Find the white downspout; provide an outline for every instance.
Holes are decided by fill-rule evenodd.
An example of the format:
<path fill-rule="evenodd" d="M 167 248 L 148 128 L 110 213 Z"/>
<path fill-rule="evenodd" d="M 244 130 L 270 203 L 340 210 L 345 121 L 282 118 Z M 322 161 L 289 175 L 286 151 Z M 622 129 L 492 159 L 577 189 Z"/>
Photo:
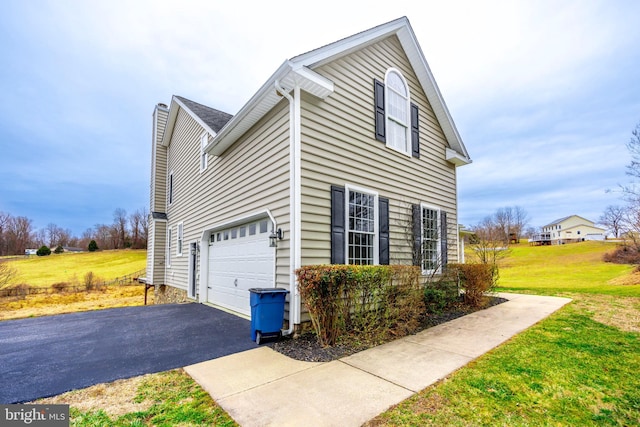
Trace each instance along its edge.
<path fill-rule="evenodd" d="M 295 270 L 300 267 L 300 249 L 299 245 L 300 239 L 299 202 L 298 197 L 300 185 L 299 175 L 300 163 L 299 165 L 300 155 L 296 116 L 296 105 L 295 98 L 290 95 L 280 84 L 277 79 L 274 84 L 278 94 L 286 98 L 289 103 L 289 118 L 290 128 L 289 137 L 290 141 L 289 145 L 290 149 L 289 157 L 290 163 L 289 179 L 290 185 L 290 193 L 289 197 L 290 211 L 290 260 L 289 264 L 290 268 L 290 280 L 289 329 L 283 332 L 284 335 L 290 335 L 294 332 L 295 324 L 300 323 L 300 297 L 295 274 Z M 294 95 L 299 95 L 299 90 L 296 86 Z"/>

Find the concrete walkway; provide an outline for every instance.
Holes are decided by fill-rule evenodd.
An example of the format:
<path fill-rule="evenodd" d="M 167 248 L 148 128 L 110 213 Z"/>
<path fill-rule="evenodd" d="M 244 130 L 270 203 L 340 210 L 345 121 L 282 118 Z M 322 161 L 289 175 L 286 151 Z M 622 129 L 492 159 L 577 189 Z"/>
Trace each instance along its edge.
<path fill-rule="evenodd" d="M 335 361 L 323 363 L 304 362 L 291 359 L 267 347 L 263 347 L 188 366 L 184 368 L 212 397 L 222 408 L 242 426 L 358 426 L 441 379 L 545 318 L 569 302 L 567 298 L 511 294 L 499 294 L 510 301 L 431 328 L 421 332 Z"/>

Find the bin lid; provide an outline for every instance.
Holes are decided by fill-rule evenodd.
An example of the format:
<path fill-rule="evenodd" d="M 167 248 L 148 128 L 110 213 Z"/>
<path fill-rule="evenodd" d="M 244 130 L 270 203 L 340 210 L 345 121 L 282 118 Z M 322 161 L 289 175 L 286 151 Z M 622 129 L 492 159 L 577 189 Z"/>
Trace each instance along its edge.
<path fill-rule="evenodd" d="M 289 293 L 289 291 L 283 288 L 250 288 L 248 292 L 261 294 L 272 293 Z"/>

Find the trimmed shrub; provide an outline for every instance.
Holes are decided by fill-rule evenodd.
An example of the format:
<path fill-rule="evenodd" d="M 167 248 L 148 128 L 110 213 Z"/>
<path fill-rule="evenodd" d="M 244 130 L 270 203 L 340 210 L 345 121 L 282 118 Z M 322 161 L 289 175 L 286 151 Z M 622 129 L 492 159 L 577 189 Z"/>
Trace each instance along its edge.
<path fill-rule="evenodd" d="M 89 252 L 93 252 L 98 250 L 98 246 L 95 240 L 91 240 L 88 246 L 88 250 Z"/>
<path fill-rule="evenodd" d="M 485 300 L 485 293 L 492 292 L 495 288 L 495 278 L 497 273 L 491 264 L 450 264 L 447 266 L 448 274 L 457 274 L 460 281 L 460 286 L 464 291 L 464 299 L 465 303 L 473 307 L 480 307 Z"/>
<path fill-rule="evenodd" d="M 424 302 L 427 314 L 439 314 L 459 301 L 460 297 L 460 285 L 459 270 L 455 269 L 446 269 L 440 277 L 430 281 L 425 285 L 424 292 Z"/>
<path fill-rule="evenodd" d="M 55 254 L 59 254 L 64 252 L 64 248 L 62 246 L 58 245 L 55 249 L 54 252 Z"/>
<path fill-rule="evenodd" d="M 424 312 L 424 306 L 419 268 L 410 266 L 366 266 L 344 265 L 317 265 L 302 267 L 296 271 L 301 295 L 307 307 L 320 344 L 324 346 L 333 345 L 342 337 L 351 335 L 360 340 L 379 341 L 391 336 L 402 336 L 416 329 Z"/>
<path fill-rule="evenodd" d="M 45 245 L 43 245 L 37 250 L 36 255 L 39 256 L 47 256 L 51 254 L 51 252 L 50 248 Z"/>

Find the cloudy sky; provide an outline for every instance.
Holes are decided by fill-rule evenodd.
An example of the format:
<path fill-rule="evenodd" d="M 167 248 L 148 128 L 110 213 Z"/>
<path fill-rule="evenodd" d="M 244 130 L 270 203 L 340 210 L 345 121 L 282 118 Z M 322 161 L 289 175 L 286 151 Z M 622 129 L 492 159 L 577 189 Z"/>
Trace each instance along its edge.
<path fill-rule="evenodd" d="M 36 229 L 54 223 L 78 235 L 96 224 L 111 223 L 116 207 L 132 212 L 147 206 L 150 170 L 151 115 L 156 102 L 168 103 L 174 93 L 235 115 L 285 59 L 402 16 L 408 17 L 474 164 L 459 168 L 459 211 L 461 224 L 473 225 L 498 208 L 519 205 L 528 212 L 535 227 L 574 213 L 596 221 L 607 205 L 620 204 L 617 186 L 628 181 L 623 170 L 630 159 L 625 146 L 640 117 L 640 2 L 634 0 L 582 1 L 343 1 L 226 1 L 2 0 L 0 30 L 0 211 L 31 218 Z"/>

